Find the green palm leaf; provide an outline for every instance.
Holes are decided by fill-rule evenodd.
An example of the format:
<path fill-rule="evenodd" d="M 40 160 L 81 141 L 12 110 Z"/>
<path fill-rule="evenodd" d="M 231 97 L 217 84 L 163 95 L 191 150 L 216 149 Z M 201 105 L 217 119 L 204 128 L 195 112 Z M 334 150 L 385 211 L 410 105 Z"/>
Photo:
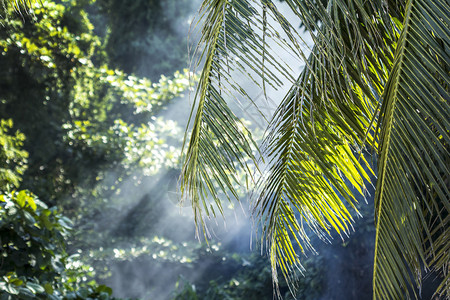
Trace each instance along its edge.
<path fill-rule="evenodd" d="M 263 86 L 267 83 L 275 87 L 283 83 L 275 71 L 271 71 L 265 66 L 270 66 L 289 80 L 291 76 L 285 65 L 279 64 L 274 56 L 267 51 L 268 47 L 265 40 L 267 33 L 274 31 L 267 27 L 265 19 L 260 13 L 264 8 L 255 1 L 251 3 L 241 0 L 223 0 L 219 1 L 204 1 L 200 13 L 204 25 L 199 45 L 204 47 L 199 56 L 199 61 L 205 63 L 201 74 L 189 123 L 193 125 L 182 173 L 181 189 L 184 195 L 191 201 L 195 214 L 195 222 L 205 230 L 204 216 L 215 215 L 214 206 L 207 200 L 211 197 L 222 214 L 221 196 L 218 189 L 226 199 L 238 198 L 234 184 L 241 184 L 235 177 L 238 168 L 244 169 L 250 174 L 248 162 L 256 160 L 253 151 L 257 148 L 249 132 L 228 105 L 227 100 L 232 99 L 239 103 L 252 101 L 236 78 L 240 73 L 251 78 L 255 76 L 262 78 Z M 231 90 L 237 91 L 238 96 L 232 95 Z M 255 27 L 260 33 L 255 32 Z"/>
<path fill-rule="evenodd" d="M 432 244 L 427 241 L 428 247 L 426 251 L 429 255 L 429 265 L 431 266 L 431 270 L 442 274 L 442 282 L 438 287 L 436 291 L 434 296 L 442 298 L 449 297 L 450 285 L 450 272 L 448 265 L 450 261 L 450 243 L 448 242 L 448 238 L 449 234 L 448 230 L 450 223 L 450 217 L 448 214 L 445 219 L 438 223 L 435 229 L 430 233 L 433 238 Z"/>
<path fill-rule="evenodd" d="M 374 298 L 401 298 L 415 286 L 420 287 L 421 269 L 445 269 L 448 265 L 447 225 L 448 221 L 448 146 L 449 142 L 448 71 L 448 1 L 396 1 L 330 0 L 325 8 L 318 0 L 285 0 L 292 11 L 310 31 L 315 44 L 307 60 L 302 50 L 302 38 L 297 31 L 278 10 L 274 2 L 267 0 L 260 1 L 236 1 L 205 1 L 203 7 L 205 22 L 201 41 L 206 46 L 202 54 L 205 64 L 197 92 L 196 114 L 183 172 L 182 188 L 191 199 L 198 220 L 203 224 L 202 209 L 209 215 L 207 199 L 211 194 L 219 209 L 221 204 L 214 183 L 225 194 L 237 195 L 232 183 L 238 166 L 246 170 L 248 158 L 254 161 L 251 138 L 224 100 L 234 92 L 243 100 L 252 101 L 241 86 L 233 80 L 233 71 L 238 69 L 257 83 L 261 79 L 263 91 L 270 82 L 275 87 L 282 82 L 282 76 L 293 81 L 293 85 L 274 115 L 263 144 L 263 154 L 268 160 L 267 172 L 258 180 L 252 211 L 262 231 L 262 243 L 270 254 L 275 283 L 278 268 L 288 280 L 294 279 L 293 272 L 301 267 L 299 253 L 311 247 L 306 231 L 307 227 L 325 239 L 333 231 L 347 235 L 352 221 L 352 215 L 348 207 L 355 207 L 356 194 L 364 194 L 371 170 L 362 153 L 367 146 L 379 156 L 376 206 L 377 240 L 374 273 Z M 296 81 L 292 79 L 285 65 L 277 61 L 266 41 L 269 36 L 305 60 L 306 66 Z M 444 281 L 437 293 L 448 293 L 448 281 Z M 279 23 L 282 34 L 273 29 L 269 19 Z M 314 25 L 317 19 L 322 23 L 319 29 Z M 448 269 L 443 273 L 448 280 Z"/>
<path fill-rule="evenodd" d="M 427 269 L 432 262 L 445 268 L 441 258 L 449 256 L 443 253 L 448 247 L 448 242 L 442 242 L 448 235 L 446 229 L 450 205 L 448 185 L 449 169 L 450 116 L 448 63 L 450 59 L 447 51 L 449 44 L 449 32 L 448 4 L 443 1 L 414 1 L 407 2 L 404 24 L 398 44 L 393 67 L 383 95 L 383 102 L 379 121 L 380 135 L 378 178 L 375 201 L 376 209 L 376 242 L 374 270 L 374 299 L 393 299 L 402 298 L 407 291 L 412 297 L 415 292 L 409 286 L 421 286 L 422 268 Z M 433 246 L 435 240 L 438 245 Z"/>
<path fill-rule="evenodd" d="M 254 208 L 256 219 L 260 221 L 271 259 L 274 278 L 276 278 L 276 266 L 280 267 L 285 278 L 291 281 L 293 269 L 301 265 L 293 244 L 297 243 L 301 252 L 310 247 L 304 225 L 321 236 L 330 235 L 332 229 L 340 234 L 348 234 L 352 217 L 344 202 L 348 202 L 353 208 L 356 200 L 354 193 L 364 194 L 366 182 L 370 181 L 367 173 L 372 171 L 363 156 L 358 162 L 358 151 L 365 140 L 373 142 L 370 130 L 377 102 L 387 78 L 388 70 L 385 66 L 392 57 L 395 35 L 390 27 L 382 23 L 376 26 L 366 20 L 384 17 L 370 4 L 348 4 L 341 1 L 330 2 L 327 9 L 319 5 L 313 10 L 313 4 L 308 1 L 288 1 L 289 5 L 307 27 L 313 18 L 312 13 L 322 19 L 324 24 L 314 36 L 315 46 L 300 77 L 280 106 L 271 123 L 267 137 L 263 146 L 270 162 L 268 173 L 259 183 Z M 341 24 L 349 12 L 354 14 L 347 19 L 353 20 L 352 24 Z M 362 37 L 368 35 L 374 37 L 369 43 Z M 379 32 L 387 32 L 383 43 Z M 377 53 L 389 53 L 382 56 Z"/>

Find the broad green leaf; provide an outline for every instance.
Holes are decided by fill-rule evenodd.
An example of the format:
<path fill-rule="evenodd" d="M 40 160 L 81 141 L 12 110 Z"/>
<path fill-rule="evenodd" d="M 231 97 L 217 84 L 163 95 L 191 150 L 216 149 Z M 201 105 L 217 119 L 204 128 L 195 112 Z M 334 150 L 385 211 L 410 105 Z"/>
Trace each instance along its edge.
<path fill-rule="evenodd" d="M 19 192 L 16 196 L 16 200 L 20 207 L 24 207 L 27 201 L 28 196 L 27 195 L 26 191 L 23 190 Z"/>

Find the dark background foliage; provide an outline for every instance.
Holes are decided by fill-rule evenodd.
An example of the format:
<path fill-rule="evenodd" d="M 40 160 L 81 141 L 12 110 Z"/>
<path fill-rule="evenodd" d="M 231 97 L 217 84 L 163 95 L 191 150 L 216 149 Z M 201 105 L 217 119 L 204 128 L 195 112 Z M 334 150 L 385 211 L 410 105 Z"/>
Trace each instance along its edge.
<path fill-rule="evenodd" d="M 183 0 L 179 1 L 139 0 L 100 0 L 96 2 L 99 12 L 107 25 L 108 30 L 103 33 L 106 39 L 105 48 L 111 67 L 123 70 L 127 73 L 133 73 L 139 76 L 144 76 L 153 80 L 158 79 L 161 74 L 170 74 L 188 64 L 187 53 L 188 44 L 186 38 L 189 26 L 188 20 L 193 11 L 195 1 Z"/>

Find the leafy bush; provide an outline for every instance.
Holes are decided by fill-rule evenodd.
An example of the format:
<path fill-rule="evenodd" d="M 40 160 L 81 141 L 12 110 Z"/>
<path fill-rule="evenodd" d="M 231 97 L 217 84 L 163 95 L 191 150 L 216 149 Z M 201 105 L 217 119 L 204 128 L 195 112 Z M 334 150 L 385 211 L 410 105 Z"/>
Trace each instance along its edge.
<path fill-rule="evenodd" d="M 84 265 L 76 260 L 77 256 L 69 256 L 66 252 L 66 241 L 71 230 L 72 224 L 70 220 L 62 215 L 54 208 L 50 208 L 30 192 L 22 190 L 0 195 L 0 237 L 2 267 L 0 269 L 0 299 L 106 299 L 111 299 L 112 290 L 105 286 L 96 284 L 91 267 Z"/>
<path fill-rule="evenodd" d="M 95 274 L 92 268 L 80 262 L 76 255 L 69 256 L 66 251 L 66 243 L 70 236 L 72 228 L 72 222 L 55 208 L 50 208 L 29 191 L 24 190 L 16 191 L 11 188 L 19 186 L 22 173 L 27 167 L 26 160 L 28 153 L 20 148 L 26 137 L 20 132 L 10 135 L 8 130 L 14 126 L 12 120 L 0 120 L 0 127 L 0 186 L 0 299 L 111 299 L 112 290 L 106 286 L 98 285 L 93 279 Z"/>

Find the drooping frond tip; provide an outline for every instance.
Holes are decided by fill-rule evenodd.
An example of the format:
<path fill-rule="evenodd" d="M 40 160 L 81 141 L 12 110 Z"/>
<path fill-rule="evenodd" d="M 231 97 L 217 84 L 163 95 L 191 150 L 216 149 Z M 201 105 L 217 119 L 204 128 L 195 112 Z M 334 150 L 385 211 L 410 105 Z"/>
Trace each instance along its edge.
<path fill-rule="evenodd" d="M 204 217 L 215 216 L 214 208 L 218 208 L 222 214 L 221 200 L 238 198 L 237 186 L 244 184 L 235 177 L 238 170 L 242 170 L 251 178 L 250 164 L 257 166 L 255 154 L 259 150 L 250 132 L 237 116 L 246 107 L 243 103 L 251 104 L 263 116 L 257 105 L 249 95 L 247 81 L 265 91 L 267 85 L 275 89 L 283 84 L 283 80 L 294 82 L 289 65 L 281 60 L 269 44 L 270 40 L 278 40 L 280 36 L 267 20 L 268 1 L 223 0 L 219 1 L 204 1 L 201 8 L 200 17 L 204 25 L 201 31 L 200 43 L 196 50 L 200 52 L 196 57 L 203 66 L 189 123 L 192 128 L 183 167 L 181 186 L 184 195 L 189 198 L 196 214 L 196 223 L 204 226 Z"/>
<path fill-rule="evenodd" d="M 348 207 L 355 207 L 355 202 L 359 195 L 365 196 L 366 184 L 370 183 L 372 169 L 361 153 L 366 144 L 374 144 L 373 128 L 376 109 L 387 75 L 380 53 L 391 53 L 391 44 L 381 43 L 380 31 L 387 30 L 384 23 L 372 24 L 370 20 L 382 18 L 375 6 L 369 3 L 365 6 L 337 1 L 330 2 L 327 8 L 309 1 L 287 1 L 294 13 L 308 25 L 313 13 L 321 18 L 323 25 L 312 34 L 315 44 L 302 73 L 279 107 L 269 127 L 268 134 L 264 143 L 264 154 L 269 157 L 268 173 L 259 182 L 254 203 L 254 213 L 261 226 L 268 250 L 272 259 L 274 275 L 278 266 L 288 281 L 292 280 L 291 272 L 301 263 L 297 254 L 311 248 L 308 232 L 314 232 L 325 239 L 335 232 L 342 235 L 349 233 L 353 219 Z M 363 35 L 371 34 L 374 40 L 364 41 Z"/>

